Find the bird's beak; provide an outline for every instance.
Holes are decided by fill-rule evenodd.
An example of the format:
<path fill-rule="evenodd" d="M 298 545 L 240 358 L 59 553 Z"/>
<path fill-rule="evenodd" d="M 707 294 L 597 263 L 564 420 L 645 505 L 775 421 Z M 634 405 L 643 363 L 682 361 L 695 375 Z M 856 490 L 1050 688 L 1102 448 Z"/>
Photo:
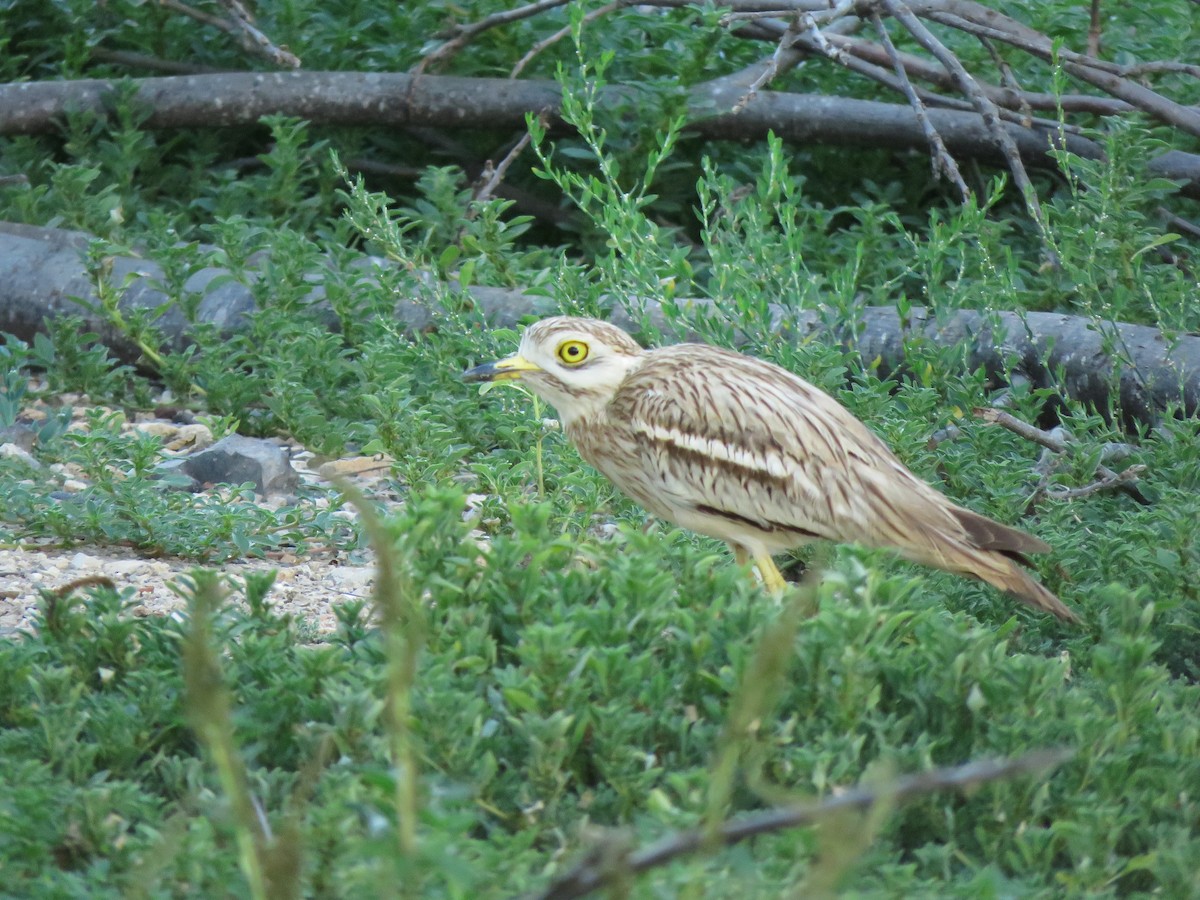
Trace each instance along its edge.
<path fill-rule="evenodd" d="M 490 382 L 520 379 L 523 373 L 541 371 L 540 367 L 518 355 L 506 359 L 481 365 L 464 372 L 461 377 L 463 381 L 470 383 L 479 382 Z"/>

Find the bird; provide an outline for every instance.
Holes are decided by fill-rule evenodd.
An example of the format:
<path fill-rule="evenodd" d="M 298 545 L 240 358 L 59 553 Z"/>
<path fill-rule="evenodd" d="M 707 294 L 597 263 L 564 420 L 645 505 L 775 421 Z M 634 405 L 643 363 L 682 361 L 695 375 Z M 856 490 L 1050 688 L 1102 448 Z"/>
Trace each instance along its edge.
<path fill-rule="evenodd" d="M 618 326 L 596 319 L 557 315 L 537 321 L 524 330 L 517 355 L 469 369 L 461 377 L 469 383 L 519 380 L 557 411 L 565 435 L 586 461 L 654 516 L 728 543 L 738 564 L 754 563 L 765 588 L 778 596 L 788 587 L 772 556 L 817 540 L 887 549 L 910 561 L 980 580 L 1069 624 L 1081 621 L 1073 611 L 1022 567 L 1033 565 L 1027 554 L 1050 552 L 1051 547 L 1038 538 L 960 506 L 909 470 L 881 438 L 830 394 L 780 366 L 736 351 L 700 343 L 674 344 L 646 350 Z"/>

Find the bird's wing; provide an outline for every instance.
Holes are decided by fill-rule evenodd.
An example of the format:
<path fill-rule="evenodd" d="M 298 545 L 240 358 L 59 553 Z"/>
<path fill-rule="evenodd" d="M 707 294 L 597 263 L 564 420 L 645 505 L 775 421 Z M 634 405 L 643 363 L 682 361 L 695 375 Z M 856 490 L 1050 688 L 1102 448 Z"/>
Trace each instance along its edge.
<path fill-rule="evenodd" d="M 609 407 L 610 420 L 623 423 L 640 459 L 644 482 L 631 492 L 648 506 L 646 491 L 669 492 L 672 504 L 689 503 L 701 513 L 716 514 L 769 532 L 790 531 L 802 536 L 893 547 L 915 558 L 947 539 L 962 539 L 965 530 L 949 500 L 911 473 L 876 435 L 829 395 L 783 369 L 758 359 L 702 345 L 678 345 L 651 352 L 645 364 L 624 381 Z"/>

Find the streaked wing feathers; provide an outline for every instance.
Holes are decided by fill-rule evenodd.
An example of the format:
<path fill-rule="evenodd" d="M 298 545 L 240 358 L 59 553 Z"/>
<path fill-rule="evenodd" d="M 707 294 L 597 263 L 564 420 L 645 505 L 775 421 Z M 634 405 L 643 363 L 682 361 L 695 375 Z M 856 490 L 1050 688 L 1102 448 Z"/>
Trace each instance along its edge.
<path fill-rule="evenodd" d="M 650 352 L 647 363 L 625 380 L 609 407 L 611 422 L 627 423 L 647 470 L 665 485 L 683 482 L 679 495 L 691 497 L 694 506 L 723 511 L 733 517 L 843 542 L 855 541 L 918 551 L 942 535 L 961 533 L 970 526 L 951 511 L 955 507 L 909 472 L 878 437 L 832 398 L 810 384 L 769 363 L 708 346 L 678 345 Z M 927 529 L 938 533 L 922 539 Z"/>

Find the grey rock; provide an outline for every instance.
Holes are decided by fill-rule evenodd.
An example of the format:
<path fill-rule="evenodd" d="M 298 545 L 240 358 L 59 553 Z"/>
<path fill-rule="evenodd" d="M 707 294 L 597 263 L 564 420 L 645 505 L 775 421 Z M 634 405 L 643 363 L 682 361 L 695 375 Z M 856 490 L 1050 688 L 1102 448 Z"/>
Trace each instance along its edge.
<path fill-rule="evenodd" d="M 286 450 L 269 441 L 234 434 L 227 436 L 206 450 L 185 458 L 178 470 L 202 484 L 240 484 L 251 482 L 260 495 L 291 492 L 299 485 L 299 474 L 292 468 Z"/>

